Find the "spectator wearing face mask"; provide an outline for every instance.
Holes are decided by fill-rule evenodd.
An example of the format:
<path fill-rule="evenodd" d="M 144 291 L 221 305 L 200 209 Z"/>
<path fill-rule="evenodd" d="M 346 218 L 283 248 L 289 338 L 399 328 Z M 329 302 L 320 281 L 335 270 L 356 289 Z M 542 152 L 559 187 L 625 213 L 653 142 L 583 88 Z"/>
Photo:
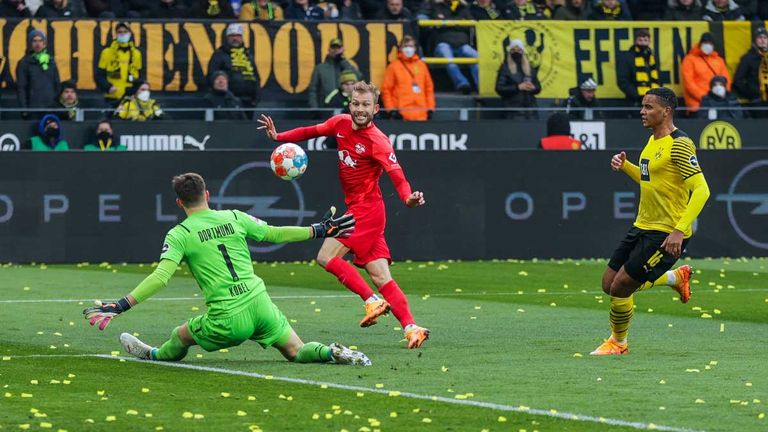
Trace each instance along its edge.
<path fill-rule="evenodd" d="M 650 34 L 647 29 L 641 28 L 634 31 L 634 45 L 627 51 L 621 53 L 616 62 L 616 68 L 617 84 L 626 97 L 627 106 L 632 107 L 639 106 L 646 92 L 651 89 L 661 87 L 659 76 L 659 68 L 657 60 L 650 46 Z"/>
<path fill-rule="evenodd" d="M 83 150 L 88 151 L 126 151 L 127 147 L 119 144 L 119 137 L 114 136 L 111 121 L 104 119 L 97 124 L 95 132 L 95 144 L 88 144 L 84 145 Z"/>
<path fill-rule="evenodd" d="M 38 127 L 38 134 L 30 138 L 30 146 L 32 151 L 65 151 L 69 150 L 69 145 L 62 137 L 62 132 L 59 118 L 53 114 L 46 114 L 40 121 Z"/>
<path fill-rule="evenodd" d="M 702 98 L 698 117 L 703 118 L 709 118 L 710 120 L 723 119 L 739 120 L 744 118 L 744 114 L 736 96 L 726 88 L 727 82 L 726 78 L 718 75 L 711 79 L 709 93 Z"/>
<path fill-rule="evenodd" d="M 328 52 L 324 62 L 316 65 L 312 75 L 310 84 L 308 90 L 308 103 L 311 108 L 317 108 L 323 105 L 323 101 L 328 94 L 340 86 L 339 78 L 342 71 L 353 71 L 357 76 L 357 80 L 361 80 L 362 76 L 358 70 L 344 57 L 344 50 L 343 41 L 339 38 L 335 38 L 330 41 Z"/>
<path fill-rule="evenodd" d="M 736 93 L 741 97 L 748 100 L 751 106 L 756 107 L 768 107 L 768 32 L 765 27 L 760 27 L 755 30 L 753 40 L 753 44 L 751 48 L 741 59 L 734 75 L 733 86 Z M 762 118 L 768 116 L 768 111 L 753 111 L 751 116 Z"/>
<path fill-rule="evenodd" d="M 434 87 L 430 72 L 426 64 L 421 60 L 416 52 L 416 43 L 414 38 L 406 35 L 402 38 L 398 55 L 398 59 L 389 64 L 385 72 L 384 81 L 381 88 L 381 96 L 385 107 L 391 111 L 391 117 L 414 121 L 424 121 L 430 119 L 435 108 Z"/>
<path fill-rule="evenodd" d="M 715 49 L 715 40 L 713 35 L 707 32 L 702 35 L 699 43 L 695 45 L 683 59 L 681 67 L 681 73 L 685 102 L 689 113 L 697 112 L 703 97 L 710 92 L 710 83 L 715 76 L 719 75 L 726 78 L 726 88 L 730 91 L 731 79 L 724 60 L 719 55 Z"/>
<path fill-rule="evenodd" d="M 501 96 L 503 105 L 509 108 L 533 108 L 537 107 L 536 95 L 541 92 L 541 85 L 537 77 L 537 71 L 532 68 L 526 54 L 523 42 L 518 39 L 514 39 L 509 42 L 507 59 L 500 65 L 495 88 L 497 93 Z M 538 112 L 525 110 L 523 111 L 508 111 L 506 117 L 512 119 L 521 114 L 525 119 L 538 118 Z"/>
<path fill-rule="evenodd" d="M 18 62 L 16 71 L 18 100 L 21 108 L 48 108 L 52 107 L 59 92 L 60 84 L 59 73 L 54 58 L 48 51 L 46 37 L 40 30 L 34 29 L 28 34 L 28 53 Z M 24 112 L 22 116 L 26 118 L 31 114 Z M 41 118 L 37 114 L 34 118 Z"/>
<path fill-rule="evenodd" d="M 154 120 L 164 118 L 164 113 L 160 106 L 151 96 L 149 83 L 143 80 L 135 80 L 132 88 L 132 92 L 130 96 L 126 96 L 114 112 L 114 117 L 125 120 L 140 121 Z"/>
<path fill-rule="evenodd" d="M 98 87 L 105 92 L 104 96 L 107 103 L 111 106 L 115 106 L 121 101 L 127 90 L 131 88 L 134 82 L 142 78 L 142 70 L 143 64 L 142 55 L 133 42 L 132 33 L 127 22 L 119 22 L 115 28 L 115 37 L 109 46 L 105 49 L 101 53 L 96 71 L 95 78 Z"/>

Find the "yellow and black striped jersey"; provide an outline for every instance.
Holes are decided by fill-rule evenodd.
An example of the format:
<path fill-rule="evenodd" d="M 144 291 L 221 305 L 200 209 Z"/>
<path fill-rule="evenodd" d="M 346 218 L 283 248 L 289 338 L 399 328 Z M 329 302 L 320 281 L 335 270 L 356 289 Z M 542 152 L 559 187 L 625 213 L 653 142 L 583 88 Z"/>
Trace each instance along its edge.
<path fill-rule="evenodd" d="M 692 235 L 692 223 L 700 211 L 709 195 L 708 188 L 696 155 L 695 145 L 685 133 L 676 128 L 671 134 L 657 140 L 651 135 L 640 156 L 639 167 L 625 162 L 624 170 L 640 184 L 640 199 L 635 226 L 645 230 L 655 230 L 670 233 L 675 229 L 682 231 L 686 239 Z M 695 189 L 703 186 L 707 194 L 700 194 L 696 196 L 697 203 L 690 202 Z M 686 211 L 691 203 L 691 211 Z"/>

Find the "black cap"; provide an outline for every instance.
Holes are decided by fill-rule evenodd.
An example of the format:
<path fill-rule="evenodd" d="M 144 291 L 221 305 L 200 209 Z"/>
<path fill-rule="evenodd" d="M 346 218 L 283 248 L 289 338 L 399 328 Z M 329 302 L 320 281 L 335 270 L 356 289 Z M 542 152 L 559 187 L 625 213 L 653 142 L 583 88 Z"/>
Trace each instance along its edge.
<path fill-rule="evenodd" d="M 115 28 L 115 30 L 116 30 L 122 27 L 129 31 L 130 32 L 131 30 L 129 25 L 128 22 L 122 21 L 120 22 L 118 22 Z"/>
<path fill-rule="evenodd" d="M 765 27 L 758 27 L 754 32 L 753 39 L 755 39 L 760 36 L 764 36 L 768 37 L 768 29 L 767 31 Z"/>
<path fill-rule="evenodd" d="M 66 89 L 72 89 L 77 90 L 75 82 L 72 80 L 68 80 L 61 83 L 61 89 L 62 91 Z"/>
<path fill-rule="evenodd" d="M 329 46 L 334 47 L 343 47 L 343 43 L 342 39 L 337 37 L 331 40 Z"/>
<path fill-rule="evenodd" d="M 719 83 L 727 87 L 727 78 L 721 75 L 716 75 L 711 79 L 710 83 L 710 87 L 712 87 L 717 83 Z"/>
<path fill-rule="evenodd" d="M 708 32 L 706 32 L 702 34 L 702 35 L 699 42 L 700 44 L 707 43 L 715 44 L 715 39 L 712 33 Z"/>

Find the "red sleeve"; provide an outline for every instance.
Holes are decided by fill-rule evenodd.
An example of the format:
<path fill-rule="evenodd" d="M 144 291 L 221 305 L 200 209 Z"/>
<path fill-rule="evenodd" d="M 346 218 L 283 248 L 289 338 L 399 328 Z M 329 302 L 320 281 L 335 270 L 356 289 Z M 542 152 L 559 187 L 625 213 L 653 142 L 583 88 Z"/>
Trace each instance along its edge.
<path fill-rule="evenodd" d="M 374 144 L 374 148 L 373 157 L 383 168 L 389 176 L 398 194 L 404 203 L 412 193 L 411 187 L 405 176 L 403 171 L 397 160 L 394 150 L 386 137 L 383 140 Z"/>
<path fill-rule="evenodd" d="M 280 142 L 298 142 L 305 141 L 312 138 L 316 138 L 322 136 L 329 136 L 334 135 L 336 125 L 343 117 L 343 115 L 338 115 L 333 117 L 332 117 L 323 123 L 311 126 L 295 128 L 284 132 L 278 133 L 276 140 Z"/>

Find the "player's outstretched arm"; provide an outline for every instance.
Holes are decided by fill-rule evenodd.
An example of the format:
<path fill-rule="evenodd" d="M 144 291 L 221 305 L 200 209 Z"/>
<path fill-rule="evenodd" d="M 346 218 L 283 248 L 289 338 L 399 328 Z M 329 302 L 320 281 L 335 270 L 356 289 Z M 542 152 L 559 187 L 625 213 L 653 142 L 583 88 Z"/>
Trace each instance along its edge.
<path fill-rule="evenodd" d="M 139 303 L 154 295 L 167 285 L 177 267 L 176 263 L 167 259 L 162 259 L 155 270 L 148 276 L 129 294 L 117 300 L 96 300 L 95 305 L 85 309 L 82 313 L 92 326 L 98 324 L 99 330 L 104 330 L 114 318 Z"/>
<path fill-rule="evenodd" d="M 276 128 L 274 122 L 271 117 L 266 115 L 262 114 L 260 118 L 256 120 L 260 123 L 259 130 L 264 130 L 266 134 L 271 140 L 276 141 L 278 133 L 277 134 Z"/>
<path fill-rule="evenodd" d="M 611 160 L 611 169 L 614 171 L 622 171 L 628 175 L 634 181 L 639 184 L 641 180 L 640 172 L 640 168 L 626 159 L 626 153 L 623 151 L 614 155 Z"/>

